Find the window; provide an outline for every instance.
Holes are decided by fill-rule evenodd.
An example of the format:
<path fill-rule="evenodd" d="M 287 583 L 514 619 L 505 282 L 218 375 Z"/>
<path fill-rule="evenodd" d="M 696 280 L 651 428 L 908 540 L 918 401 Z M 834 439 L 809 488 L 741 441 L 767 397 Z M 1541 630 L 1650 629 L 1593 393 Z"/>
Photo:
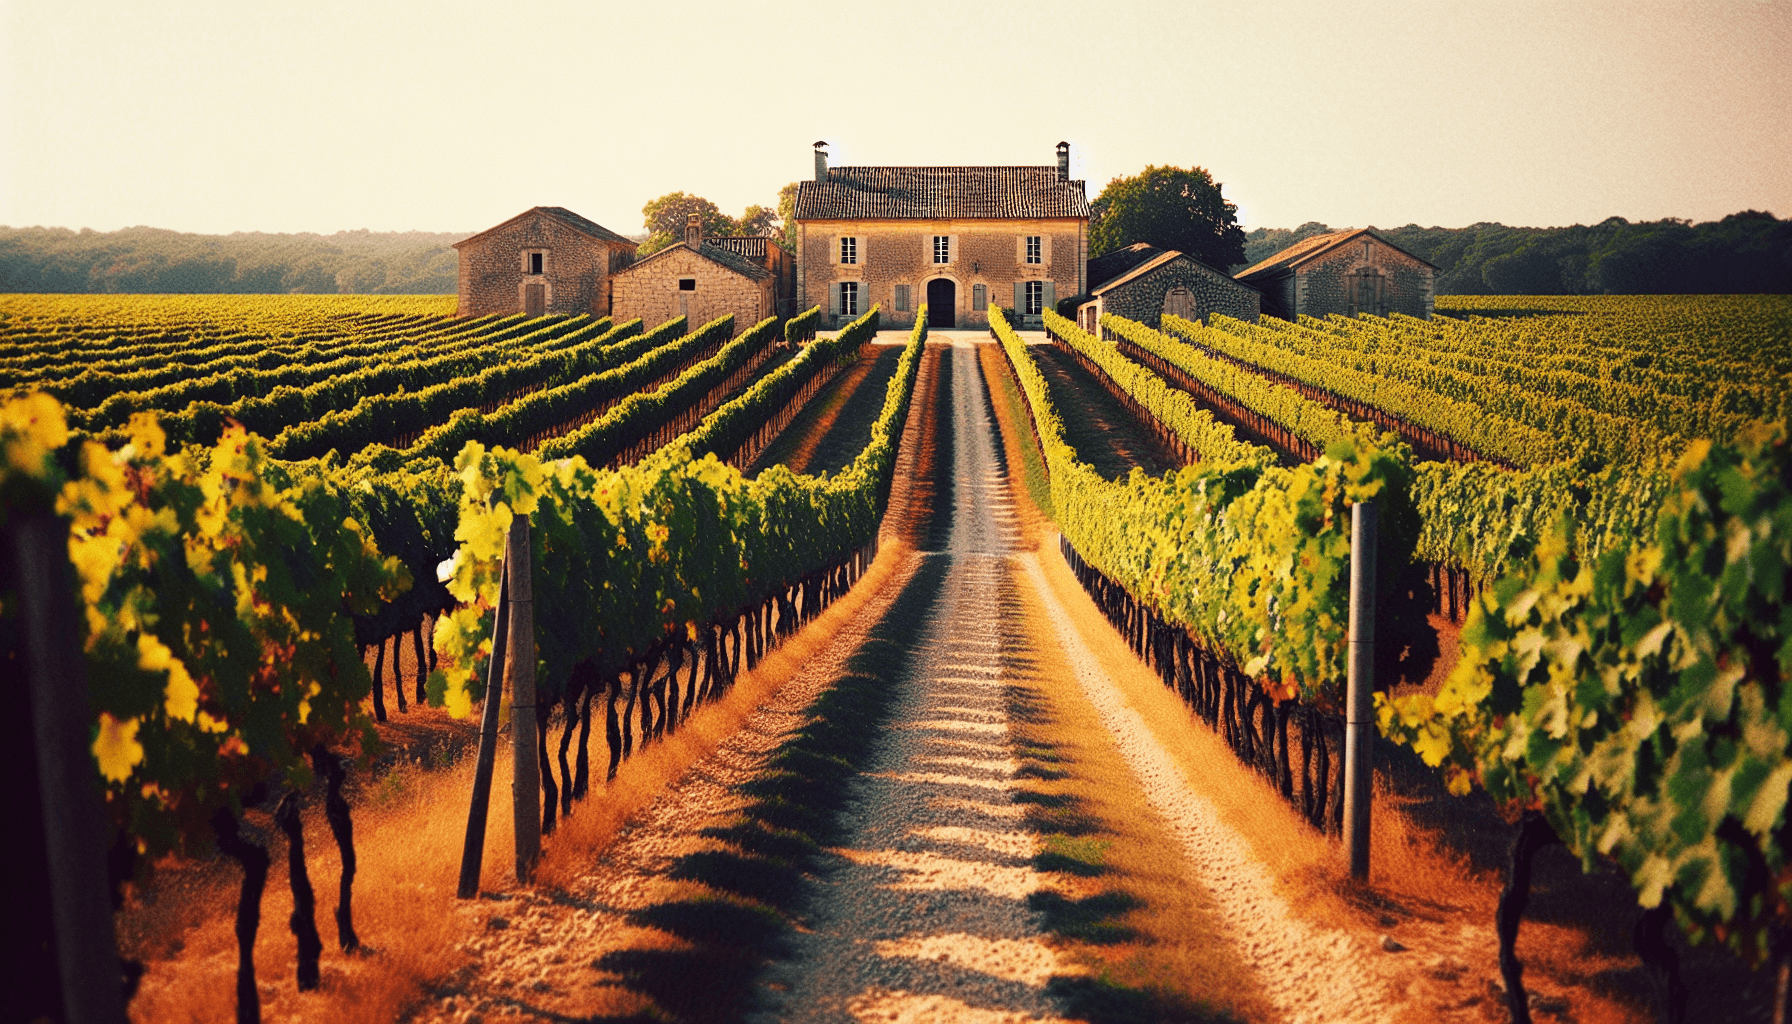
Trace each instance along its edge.
<path fill-rule="evenodd" d="M 987 311 L 987 284 L 974 284 L 972 290 L 972 311 Z"/>
<path fill-rule="evenodd" d="M 895 310 L 904 312 L 909 311 L 910 289 L 908 285 L 895 285 L 894 290 L 894 306 Z"/>
<path fill-rule="evenodd" d="M 839 262 L 843 264 L 856 264 L 858 260 L 857 238 L 843 235 L 840 239 L 840 253 Z"/>
<path fill-rule="evenodd" d="M 1041 236 L 1025 236 L 1025 263 L 1030 264 L 1042 264 L 1042 243 Z"/>
<path fill-rule="evenodd" d="M 680 291 L 693 292 L 696 290 L 696 278 L 680 278 L 678 284 Z"/>
<path fill-rule="evenodd" d="M 1025 283 L 1024 299 L 1024 315 L 1034 316 L 1041 315 L 1043 306 L 1044 287 L 1042 281 L 1029 281 Z"/>
<path fill-rule="evenodd" d="M 950 236 L 933 236 L 933 264 L 946 264 L 950 262 Z"/>
<path fill-rule="evenodd" d="M 839 285 L 840 291 L 840 311 L 843 316 L 854 317 L 859 315 L 860 284 L 856 282 L 844 282 Z"/>
<path fill-rule="evenodd" d="M 541 252 L 532 252 L 528 254 L 528 273 L 532 275 L 539 275 L 543 273 L 544 257 L 545 254 Z"/>

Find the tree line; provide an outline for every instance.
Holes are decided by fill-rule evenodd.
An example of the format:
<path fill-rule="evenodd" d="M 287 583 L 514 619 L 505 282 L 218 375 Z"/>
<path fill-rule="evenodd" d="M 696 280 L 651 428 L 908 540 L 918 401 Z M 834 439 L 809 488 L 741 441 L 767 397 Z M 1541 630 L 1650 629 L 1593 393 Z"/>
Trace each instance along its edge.
<path fill-rule="evenodd" d="M 140 226 L 108 232 L 38 227 L 0 227 L 0 293 L 248 293 L 451 294 L 457 291 L 457 256 L 451 245 L 473 233 L 343 231 L 332 234 L 237 233 L 209 236 Z"/>

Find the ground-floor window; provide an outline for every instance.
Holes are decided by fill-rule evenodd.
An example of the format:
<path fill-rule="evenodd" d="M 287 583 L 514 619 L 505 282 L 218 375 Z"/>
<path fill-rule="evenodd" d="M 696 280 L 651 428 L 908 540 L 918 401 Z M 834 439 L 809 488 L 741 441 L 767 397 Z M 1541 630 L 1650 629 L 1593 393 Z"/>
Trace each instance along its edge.
<path fill-rule="evenodd" d="M 1024 314 L 1031 316 L 1041 315 L 1043 307 L 1044 286 L 1042 281 L 1029 281 L 1025 283 L 1024 296 Z"/>
<path fill-rule="evenodd" d="M 845 282 L 840 284 L 840 311 L 843 316 L 854 317 L 859 316 L 860 293 L 859 295 L 860 285 L 856 282 Z"/>
<path fill-rule="evenodd" d="M 895 285 L 893 301 L 895 310 L 905 312 L 910 310 L 910 289 L 908 285 Z"/>

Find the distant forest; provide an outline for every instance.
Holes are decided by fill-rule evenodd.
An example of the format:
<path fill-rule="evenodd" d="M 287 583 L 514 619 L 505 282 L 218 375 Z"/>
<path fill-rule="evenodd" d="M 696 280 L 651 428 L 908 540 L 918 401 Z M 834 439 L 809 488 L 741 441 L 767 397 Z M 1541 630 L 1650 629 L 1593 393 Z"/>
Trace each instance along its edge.
<path fill-rule="evenodd" d="M 1435 292 L 1444 295 L 1495 295 L 1785 293 L 1792 292 L 1792 223 L 1762 212 L 1746 211 L 1700 225 L 1677 219 L 1632 223 L 1616 216 L 1591 227 L 1517 228 L 1489 222 L 1455 229 L 1413 226 L 1374 230 L 1385 239 L 1440 268 Z M 1246 263 L 1230 269 L 1233 274 L 1303 239 L 1334 229 L 1311 221 L 1295 229 L 1257 229 L 1246 234 Z"/>
<path fill-rule="evenodd" d="M 110 232 L 34 227 L 0 227 L 0 292 L 75 293 L 267 293 L 454 294 L 457 290 L 457 257 L 450 245 L 476 232 L 451 233 L 344 231 L 329 235 L 252 233 L 207 236 L 139 226 Z"/>
<path fill-rule="evenodd" d="M 204 235 L 141 227 L 112 231 L 0 227 L 0 292 L 101 293 L 276 293 L 451 294 L 457 291 L 457 261 L 451 244 L 475 233 L 343 231 L 331 235 L 247 233 Z M 1589 227 L 1517 228 L 1490 222 L 1454 229 L 1410 225 L 1376 232 L 1440 268 L 1437 294 L 1533 294 L 1792 293 L 1792 222 L 1747 210 L 1707 224 L 1674 219 L 1633 223 L 1615 217 Z M 1235 273 L 1302 239 L 1333 229 L 1311 221 L 1293 229 L 1256 229 L 1246 234 L 1246 263 L 1230 269 Z"/>

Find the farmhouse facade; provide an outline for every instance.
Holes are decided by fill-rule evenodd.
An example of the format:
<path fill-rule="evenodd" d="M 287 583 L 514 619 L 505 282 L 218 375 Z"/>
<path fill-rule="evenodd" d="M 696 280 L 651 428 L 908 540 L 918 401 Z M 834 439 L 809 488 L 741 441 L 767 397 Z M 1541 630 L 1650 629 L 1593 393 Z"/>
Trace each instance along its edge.
<path fill-rule="evenodd" d="M 494 227 L 454 244 L 458 257 L 458 298 L 456 315 L 464 317 L 521 313 L 538 316 L 546 313 L 609 315 L 611 274 L 631 263 L 637 244 L 562 207 L 535 207 Z"/>
<path fill-rule="evenodd" d="M 1079 296 L 1075 319 L 1090 333 L 1099 334 L 1099 317 L 1109 312 L 1158 329 L 1165 313 L 1203 322 L 1214 312 L 1254 323 L 1260 314 L 1261 295 L 1255 289 L 1179 251 L 1162 249 L 1140 242 L 1089 260 L 1087 272 L 1092 283 L 1088 296 Z"/>
<path fill-rule="evenodd" d="M 828 167 L 824 143 L 816 143 L 814 180 L 799 183 L 795 204 L 796 242 L 796 309 L 820 305 L 838 327 L 878 304 L 889 326 L 911 326 L 918 309 L 925 304 L 933 327 L 984 327 L 991 303 L 1015 310 L 1019 326 L 1039 328 L 1043 309 L 1055 307 L 1057 298 L 1084 291 L 1090 210 L 1083 182 L 1069 179 L 1069 145 L 1060 142 L 1056 166 Z"/>
<path fill-rule="evenodd" d="M 691 330 L 725 314 L 733 313 L 736 335 L 779 311 L 779 284 L 787 264 L 783 250 L 763 238 L 740 237 L 704 238 L 699 216 L 692 213 L 683 240 L 614 273 L 612 280 L 612 316 L 619 321 L 638 317 L 650 326 L 684 315 Z"/>
<path fill-rule="evenodd" d="M 1253 286 L 1263 293 L 1263 312 L 1290 320 L 1302 315 L 1321 317 L 1331 314 L 1384 316 L 1395 313 L 1429 319 L 1434 309 L 1437 267 L 1403 250 L 1366 228 L 1333 232 L 1306 239 L 1235 275 L 1235 280 Z"/>

